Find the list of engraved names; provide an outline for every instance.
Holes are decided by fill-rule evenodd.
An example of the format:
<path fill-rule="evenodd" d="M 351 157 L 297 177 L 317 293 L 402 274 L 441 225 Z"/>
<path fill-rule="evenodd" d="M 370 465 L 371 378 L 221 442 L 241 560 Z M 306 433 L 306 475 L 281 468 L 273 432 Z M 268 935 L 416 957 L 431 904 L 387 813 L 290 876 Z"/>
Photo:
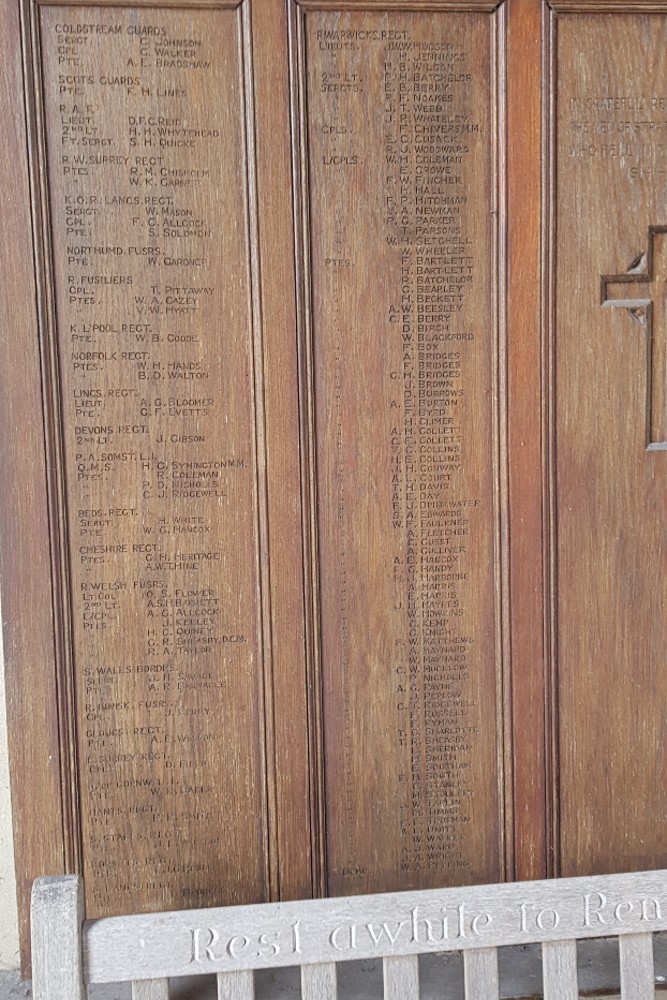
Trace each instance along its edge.
<path fill-rule="evenodd" d="M 100 906 L 205 904 L 221 900 L 261 897 L 263 891 L 260 752 L 246 739 L 239 754 L 235 735 L 259 723 L 258 603 L 252 349 L 242 67 L 237 12 L 42 7 L 41 18 L 57 347 L 72 588 L 71 607 L 85 868 L 92 914 Z"/>
<path fill-rule="evenodd" d="M 332 829 L 329 840 L 335 890 L 366 889 L 378 857 L 386 888 L 457 882 L 498 874 L 493 815 L 497 811 L 494 562 L 493 408 L 494 316 L 492 301 L 492 143 L 489 94 L 490 44 L 485 19 L 461 15 L 357 15 L 308 18 L 308 136 L 310 155 L 314 335 L 320 480 L 325 716 L 336 703 L 342 732 L 331 731 L 327 760 L 335 761 L 327 792 Z M 383 835 L 359 848 L 359 830 L 373 828 L 375 801 L 383 802 Z M 335 636 L 327 623 L 338 605 L 340 632 Z"/>

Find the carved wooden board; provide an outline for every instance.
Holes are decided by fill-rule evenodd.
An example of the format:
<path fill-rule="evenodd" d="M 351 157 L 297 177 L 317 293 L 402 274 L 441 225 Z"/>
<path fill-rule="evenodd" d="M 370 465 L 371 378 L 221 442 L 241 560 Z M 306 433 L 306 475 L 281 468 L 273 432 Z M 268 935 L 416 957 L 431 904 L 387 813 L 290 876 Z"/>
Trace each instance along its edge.
<path fill-rule="evenodd" d="M 54 724 L 60 731 L 48 759 L 59 761 L 63 814 L 60 865 L 83 868 L 91 913 L 250 898 L 312 892 L 302 585 L 298 578 L 275 584 L 301 558 L 300 511 L 281 494 L 285 474 L 298 489 L 297 371 L 293 321 L 275 297 L 264 305 L 258 262 L 258 214 L 267 197 L 257 193 L 256 170 L 266 159 L 266 136 L 254 143 L 254 97 L 266 96 L 267 83 L 253 80 L 248 4 L 227 3 L 208 9 L 35 6 L 31 32 L 35 106 L 29 106 L 37 281 L 56 625 Z M 281 237 L 282 215 L 272 207 L 261 229 L 267 245 Z M 255 40 L 272 31 L 273 4 L 255 24 Z M 261 315 L 279 325 L 269 344 L 262 343 Z M 273 265 L 273 282 L 288 284 L 294 269 Z M 265 388 L 263 366 L 273 370 L 276 382 Z M 27 702 L 34 698 L 29 676 L 23 683 Z M 280 162 L 281 148 L 273 144 L 271 162 Z"/>
<path fill-rule="evenodd" d="M 301 140 L 307 155 L 305 274 L 313 293 L 307 311 L 313 393 L 313 429 L 319 564 L 328 884 L 334 894 L 500 877 L 503 834 L 497 748 L 501 728 L 497 572 L 498 495 L 495 476 L 498 324 L 494 303 L 496 261 L 493 182 L 499 154 L 492 107 L 494 72 L 493 23 L 488 14 L 331 12 L 312 11 L 299 23 L 299 52 L 304 111 Z"/>
<path fill-rule="evenodd" d="M 558 81 L 555 123 L 555 224 L 552 297 L 553 308 L 554 450 L 552 471 L 555 507 L 555 560 L 554 573 L 560 757 L 561 862 L 563 874 L 661 866 L 667 858 L 659 796 L 665 780 L 664 747 L 667 710 L 667 616 L 665 612 L 667 561 L 665 522 L 667 487 L 665 259 L 665 234 L 649 230 L 666 225 L 667 165 L 663 136 L 667 127 L 667 16 L 619 13 L 611 17 L 562 14 L 555 21 L 554 63 Z"/>
<path fill-rule="evenodd" d="M 35 5 L 26 29 L 34 102 L 29 115 L 37 278 L 58 652 L 55 663 L 64 822 L 64 865 L 85 872 L 89 914 L 309 894 L 499 879 L 504 871 L 500 609 L 498 209 L 496 183 L 503 153 L 495 95 L 500 63 L 494 4 L 470 4 L 470 11 L 327 4 L 325 11 L 259 1 L 200 9 Z M 275 306 L 291 283 L 289 267 L 273 273 L 285 234 L 294 241 L 292 315 Z M 278 201 L 291 184 L 300 215 L 280 230 Z M 279 57 L 268 55 L 277 29 L 283 33 Z M 294 174 L 288 162 L 291 114 Z"/>
<path fill-rule="evenodd" d="M 6 39 L 1 166 L 7 198 L 0 327 L 11 332 L 2 396 L 3 600 L 20 893 L 41 872 L 84 871 L 88 914 L 425 887 L 662 865 L 660 789 L 665 702 L 665 530 L 667 165 L 662 161 L 667 102 L 667 8 L 660 4 L 339 0 L 235 0 L 201 5 L 61 4 L 4 1 L 0 37 Z"/>
<path fill-rule="evenodd" d="M 137 896 L 150 908 L 178 895 L 189 901 L 216 899 L 222 883 L 229 898 L 262 897 L 268 892 L 263 734 L 259 468 L 264 463 L 255 428 L 261 412 L 253 365 L 254 339 L 242 42 L 238 11 L 140 11 L 43 7 L 40 12 L 50 231 L 53 242 L 57 392 L 61 413 L 73 666 L 84 869 L 92 911 L 127 909 Z M 253 734 L 239 754 L 238 738 L 244 729 Z"/>

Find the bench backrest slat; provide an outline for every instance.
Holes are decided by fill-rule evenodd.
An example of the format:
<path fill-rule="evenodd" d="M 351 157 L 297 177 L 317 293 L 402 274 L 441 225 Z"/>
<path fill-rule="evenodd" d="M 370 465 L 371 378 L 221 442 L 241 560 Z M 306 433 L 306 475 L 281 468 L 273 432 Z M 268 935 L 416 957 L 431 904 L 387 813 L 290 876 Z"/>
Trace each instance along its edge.
<path fill-rule="evenodd" d="M 168 978 L 208 974 L 217 975 L 218 1000 L 255 1000 L 254 972 L 296 965 L 301 971 L 303 1000 L 337 1000 L 337 965 L 350 960 L 382 959 L 385 1000 L 419 1000 L 419 955 L 461 952 L 463 959 L 466 1000 L 499 1000 L 498 947 L 541 943 L 545 1000 L 577 1000 L 577 942 L 594 938 L 618 938 L 622 1000 L 654 1000 L 653 934 L 667 930 L 667 871 L 486 886 L 480 886 L 183 911 L 83 920 L 82 879 L 72 876 L 36 880 L 33 891 L 33 1000 L 85 1000 L 85 984 L 133 981 L 133 1000 L 168 1000 Z"/>
<path fill-rule="evenodd" d="M 651 934 L 637 934 L 627 936 L 619 939 L 620 976 L 621 984 L 621 1000 L 654 1000 L 655 990 L 653 950 L 653 940 Z"/>
<path fill-rule="evenodd" d="M 556 942 L 543 942 L 542 948 L 543 994 L 545 1000 L 578 1000 L 577 953 L 576 941 L 560 941 Z"/>
<path fill-rule="evenodd" d="M 337 979 L 337 968 L 335 963 L 324 963 L 301 967 L 301 978 L 302 1000 L 337 1000 L 338 996 Z"/>
<path fill-rule="evenodd" d="M 137 980 L 132 982 L 132 1000 L 169 1000 L 169 986 L 168 979 L 164 978 L 160 978 L 152 980 Z"/>
<path fill-rule="evenodd" d="M 417 956 L 406 956 L 404 957 L 385 957 L 383 963 L 384 1000 L 419 1000 L 419 972 Z"/>
<path fill-rule="evenodd" d="M 498 1000 L 499 995 L 498 955 L 496 948 L 481 948 L 477 950 L 464 952 L 464 970 L 465 1000 Z"/>
<path fill-rule="evenodd" d="M 667 871 L 534 882 L 358 896 L 113 917 L 87 923 L 84 932 L 84 972 L 87 983 L 116 982 L 120 980 L 185 976 L 257 968 L 272 968 L 455 951 L 562 940 L 623 936 L 667 930 Z"/>
<path fill-rule="evenodd" d="M 245 970 L 243 971 L 234 971 L 226 973 L 221 973 L 217 975 L 217 1000 L 255 1000 L 254 975 L 252 971 Z"/>

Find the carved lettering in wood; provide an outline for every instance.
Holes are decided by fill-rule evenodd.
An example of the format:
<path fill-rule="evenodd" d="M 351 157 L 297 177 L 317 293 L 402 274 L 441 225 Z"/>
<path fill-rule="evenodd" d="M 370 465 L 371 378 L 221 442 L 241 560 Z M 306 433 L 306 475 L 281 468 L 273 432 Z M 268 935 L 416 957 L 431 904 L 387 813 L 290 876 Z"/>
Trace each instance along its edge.
<path fill-rule="evenodd" d="M 496 750 L 500 730 L 498 698 L 501 667 L 498 639 L 498 502 L 496 472 L 498 319 L 494 303 L 495 272 L 494 175 L 498 157 L 493 114 L 493 21 L 488 15 L 312 11 L 299 22 L 299 50 L 305 108 L 301 141 L 307 156 L 305 267 L 312 294 L 308 309 L 319 564 L 328 884 L 334 894 L 498 877 L 502 832 Z"/>
<path fill-rule="evenodd" d="M 40 11 L 48 181 L 47 217 L 52 249 L 53 345 L 63 458 L 63 482 L 80 799 L 89 913 L 256 898 L 267 893 L 265 784 L 260 735 L 263 725 L 261 605 L 259 558 L 256 417 L 248 175 L 243 57 L 238 10 L 175 11 L 45 6 Z"/>

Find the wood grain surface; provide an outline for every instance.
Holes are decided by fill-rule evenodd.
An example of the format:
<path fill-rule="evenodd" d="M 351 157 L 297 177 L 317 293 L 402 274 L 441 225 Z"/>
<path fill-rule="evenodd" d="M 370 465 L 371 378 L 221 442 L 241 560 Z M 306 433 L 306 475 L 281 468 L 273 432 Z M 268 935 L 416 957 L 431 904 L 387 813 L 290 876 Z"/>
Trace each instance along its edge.
<path fill-rule="evenodd" d="M 461 951 L 468 960 L 468 979 L 491 991 L 498 980 L 497 948 L 545 941 L 554 949 L 546 964 L 551 974 L 558 963 L 564 971 L 563 986 L 572 986 L 574 941 L 605 937 L 617 938 L 624 953 L 628 977 L 646 983 L 652 964 L 652 935 L 665 929 L 667 922 L 666 873 L 662 871 L 382 894 L 181 912 L 112 917 L 84 924 L 85 977 L 87 982 L 116 982 L 131 978 L 206 974 L 295 965 L 308 966 L 374 958 L 396 962 L 409 956 L 413 964 L 408 978 L 415 982 L 418 954 Z"/>
<path fill-rule="evenodd" d="M 84 974 L 86 985 L 104 981 L 113 969 L 114 983 L 132 982 L 133 993 L 159 996 L 169 977 L 208 975 L 217 970 L 218 995 L 221 1000 L 253 1000 L 255 970 L 267 972 L 292 964 L 300 968 L 303 1000 L 337 1000 L 337 967 L 364 959 L 382 959 L 385 1000 L 419 997 L 419 956 L 461 953 L 466 1000 L 499 998 L 499 948 L 512 942 L 541 943 L 544 996 L 577 997 L 577 940 L 606 938 L 620 950 L 622 1000 L 645 1000 L 654 993 L 653 937 L 665 924 L 665 872 L 611 876 L 446 890 L 271 904 L 83 921 L 75 896 L 83 897 L 81 876 L 37 879 L 33 899 L 33 918 L 36 929 L 36 1000 L 45 1000 L 68 991 L 77 997 L 84 995 L 80 955 L 86 955 Z M 44 929 L 57 927 L 58 917 L 70 928 L 72 945 L 63 956 L 43 947 Z"/>
<path fill-rule="evenodd" d="M 555 19 L 553 43 L 554 100 L 552 143 L 555 182 L 549 224 L 551 284 L 549 307 L 553 385 L 552 491 L 555 504 L 553 574 L 557 686 L 553 709 L 558 712 L 561 867 L 562 874 L 660 866 L 666 859 L 658 791 L 664 784 L 664 726 L 667 712 L 665 582 L 667 578 L 666 510 L 667 468 L 665 451 L 647 449 L 647 417 L 653 380 L 659 384 L 664 401 L 665 360 L 647 370 L 647 311 L 602 307 L 596 287 L 603 277 L 646 267 L 639 261 L 648 249 L 649 226 L 663 226 L 667 188 L 664 153 L 667 20 L 662 16 L 621 13 L 613 17 L 561 14 Z M 663 276 L 652 285 L 654 352 L 665 340 Z M 655 244 L 656 274 L 665 275 L 663 238 Z"/>
<path fill-rule="evenodd" d="M 374 14 L 361 10 L 344 14 L 316 11 L 295 21 L 301 108 L 301 180 L 305 218 L 302 236 L 307 374 L 312 405 L 314 504 L 318 569 L 328 890 L 334 894 L 497 878 L 502 870 L 503 813 L 497 746 L 502 743 L 499 560 L 497 266 L 494 187 L 499 153 L 493 102 L 497 54 L 492 18 L 481 14 Z"/>
<path fill-rule="evenodd" d="M 337 968 L 335 963 L 330 962 L 307 966 L 303 966 L 301 970 L 301 990 L 303 1000 L 337 1000 L 338 993 L 337 988 Z"/>
<path fill-rule="evenodd" d="M 24 956 L 29 881 L 41 872 L 84 871 L 88 914 L 404 889 L 664 865 L 665 573 L 666 371 L 667 5 L 656 3 L 418 0 L 247 0 L 213 3 L 72 4 L 2 1 L 2 122 L 8 141 L 0 156 L 7 205 L 1 243 L 3 335 L 1 563 L 13 797 Z"/>
<path fill-rule="evenodd" d="M 577 1000 L 579 993 L 577 978 L 577 950 L 576 941 L 544 942 L 542 946 L 542 963 L 543 985 L 545 1000 Z"/>
<path fill-rule="evenodd" d="M 66 750 L 71 741 L 67 718 L 57 713 L 58 693 L 56 663 L 63 654 L 56 625 L 60 599 L 52 584 L 59 537 L 51 531 L 49 486 L 54 472 L 44 445 L 53 423 L 46 427 L 44 413 L 49 407 L 41 374 L 43 355 L 37 332 L 37 285 L 33 261 L 34 191 L 25 153 L 27 143 L 20 10 L 16 3 L 0 5 L 0 37 L 4 40 L 1 80 L 0 120 L 6 140 L 0 152 L 0 176 L 5 194 L 3 235 L 0 244 L 2 291 L 0 298 L 0 328 L 2 332 L 0 412 L 5 433 L 0 436 L 0 489 L 3 503 L 0 536 L 0 573 L 2 580 L 3 647 L 11 769 L 11 794 L 16 845 L 15 858 L 18 896 L 21 902 L 18 928 L 24 955 L 28 949 L 28 915 L 32 881 L 38 871 L 62 872 L 75 861 L 67 852 L 65 830 L 75 810 L 72 795 L 73 776 Z"/>
<path fill-rule="evenodd" d="M 90 913 L 122 909 L 138 897 L 148 909 L 175 900 L 264 898 L 269 892 L 269 841 L 263 664 L 269 653 L 261 624 L 268 598 L 260 557 L 267 533 L 262 470 L 265 465 L 262 405 L 255 364 L 261 361 L 253 269 L 252 159 L 246 142 L 243 38 L 238 10 L 149 13 L 117 9 L 96 11 L 93 32 L 76 12 L 45 6 L 39 16 L 44 143 L 48 181 L 44 195 L 53 268 L 48 277 L 63 452 L 63 505 L 66 518 L 83 862 Z M 83 36 L 75 72 L 63 73 L 59 52 Z M 160 69 L 175 63 L 188 67 L 166 77 Z M 103 113 L 111 95 L 114 113 Z"/>
<path fill-rule="evenodd" d="M 35 881 L 31 895 L 31 927 L 32 949 L 35 965 L 33 984 L 35 995 L 47 1000 L 53 1000 L 64 995 L 70 996 L 74 1000 L 82 1000 L 87 995 L 84 981 L 82 943 L 81 936 L 85 910 L 83 884 L 81 878 L 66 878 Z"/>
<path fill-rule="evenodd" d="M 492 948 L 482 948 L 473 952 L 464 952 L 464 972 L 465 994 L 466 1000 L 483 1000 L 483 998 L 499 998 L 498 952 Z"/>
<path fill-rule="evenodd" d="M 543 404 L 542 278 L 541 212 L 542 206 L 542 8 L 530 0 L 512 0 L 508 8 L 507 79 L 508 83 L 507 108 L 508 159 L 507 170 L 507 438 L 508 494 L 509 605 L 507 609 L 510 674 L 507 709 L 512 728 L 512 768 L 506 775 L 513 811 L 513 840 L 508 842 L 508 864 L 517 879 L 542 877 L 552 871 L 550 814 L 546 807 L 548 796 L 549 735 L 546 731 L 548 678 L 545 653 L 545 580 L 543 556 L 545 536 L 545 502 L 538 471 L 542 468 L 544 451 Z"/>

